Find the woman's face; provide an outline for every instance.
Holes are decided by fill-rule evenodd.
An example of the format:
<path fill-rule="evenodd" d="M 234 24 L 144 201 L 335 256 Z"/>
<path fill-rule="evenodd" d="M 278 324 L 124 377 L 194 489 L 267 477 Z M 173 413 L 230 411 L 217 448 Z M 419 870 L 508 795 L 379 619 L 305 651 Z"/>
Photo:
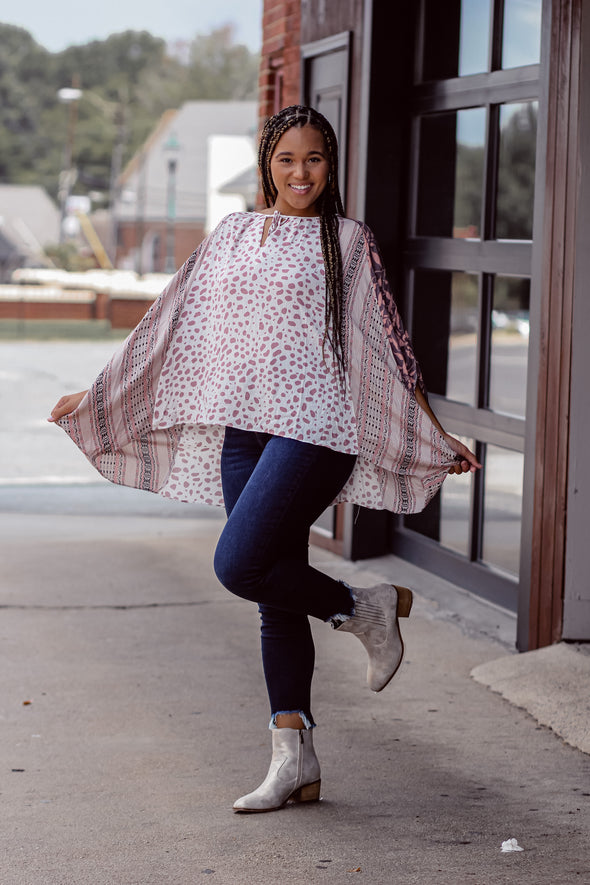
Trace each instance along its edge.
<path fill-rule="evenodd" d="M 315 207 L 318 199 L 327 185 L 329 172 L 329 165 L 325 143 L 321 131 L 308 124 L 301 127 L 294 126 L 287 130 L 279 140 L 272 156 L 270 166 L 272 178 L 277 190 L 277 195 L 274 206 L 282 215 L 313 216 L 318 214 Z"/>

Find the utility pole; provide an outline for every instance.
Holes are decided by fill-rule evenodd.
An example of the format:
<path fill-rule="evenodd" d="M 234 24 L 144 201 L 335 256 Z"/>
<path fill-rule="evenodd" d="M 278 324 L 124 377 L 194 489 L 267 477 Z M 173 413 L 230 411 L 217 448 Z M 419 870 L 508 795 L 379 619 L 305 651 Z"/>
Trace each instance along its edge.
<path fill-rule="evenodd" d="M 126 104 L 121 100 L 115 109 L 114 120 L 116 127 L 116 137 L 112 152 L 109 188 L 109 200 L 111 221 L 110 244 L 113 266 L 117 266 L 118 230 L 117 207 L 119 196 L 119 180 L 122 169 L 123 154 L 126 138 Z"/>

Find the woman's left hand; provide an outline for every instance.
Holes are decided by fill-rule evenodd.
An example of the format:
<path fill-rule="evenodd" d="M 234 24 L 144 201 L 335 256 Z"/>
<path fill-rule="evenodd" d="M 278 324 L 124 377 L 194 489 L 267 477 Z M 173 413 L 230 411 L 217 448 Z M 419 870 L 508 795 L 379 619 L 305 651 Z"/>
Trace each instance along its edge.
<path fill-rule="evenodd" d="M 448 474 L 460 474 L 468 472 L 474 473 L 483 466 L 477 460 L 474 454 L 462 443 L 457 439 L 446 433 L 443 434 L 445 440 L 451 448 L 458 456 L 456 463 L 448 470 Z"/>

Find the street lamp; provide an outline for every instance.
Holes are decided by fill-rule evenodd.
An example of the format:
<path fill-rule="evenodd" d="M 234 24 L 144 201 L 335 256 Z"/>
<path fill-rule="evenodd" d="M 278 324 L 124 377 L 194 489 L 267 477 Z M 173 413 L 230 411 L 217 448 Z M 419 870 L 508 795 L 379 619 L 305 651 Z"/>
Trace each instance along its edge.
<path fill-rule="evenodd" d="M 88 101 L 116 126 L 116 133 L 112 151 L 109 190 L 110 218 L 111 218 L 109 251 L 112 257 L 112 264 L 116 264 L 117 242 L 117 215 L 118 181 L 121 171 L 123 154 L 126 137 L 126 98 L 120 89 L 120 101 L 107 100 L 95 92 L 78 88 L 79 77 L 75 74 L 72 80 L 72 87 L 61 88 L 56 95 L 61 103 L 69 105 L 68 135 L 64 157 L 64 168 L 60 174 L 58 195 L 61 209 L 60 244 L 65 237 L 64 222 L 67 212 L 67 202 L 77 177 L 77 171 L 73 164 L 73 153 L 79 100 L 83 99 Z"/>
<path fill-rule="evenodd" d="M 176 195 L 177 161 L 177 156 L 180 146 L 176 133 L 172 131 L 163 147 L 168 157 L 168 167 L 166 213 L 166 254 L 164 272 L 173 274 L 176 270 L 175 253 Z"/>

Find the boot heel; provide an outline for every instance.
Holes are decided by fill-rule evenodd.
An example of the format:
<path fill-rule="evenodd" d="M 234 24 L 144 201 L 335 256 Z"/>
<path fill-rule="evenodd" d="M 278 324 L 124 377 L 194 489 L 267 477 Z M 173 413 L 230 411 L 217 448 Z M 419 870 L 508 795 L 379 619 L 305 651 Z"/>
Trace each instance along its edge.
<path fill-rule="evenodd" d="M 405 587 L 396 586 L 397 596 L 398 594 L 397 609 L 397 614 L 398 618 L 403 617 L 409 617 L 413 601 L 413 595 L 411 590 Z"/>
<path fill-rule="evenodd" d="M 293 793 L 290 798 L 295 802 L 301 802 L 318 801 L 320 797 L 321 780 L 318 780 L 312 783 L 302 786 L 295 791 Z"/>

